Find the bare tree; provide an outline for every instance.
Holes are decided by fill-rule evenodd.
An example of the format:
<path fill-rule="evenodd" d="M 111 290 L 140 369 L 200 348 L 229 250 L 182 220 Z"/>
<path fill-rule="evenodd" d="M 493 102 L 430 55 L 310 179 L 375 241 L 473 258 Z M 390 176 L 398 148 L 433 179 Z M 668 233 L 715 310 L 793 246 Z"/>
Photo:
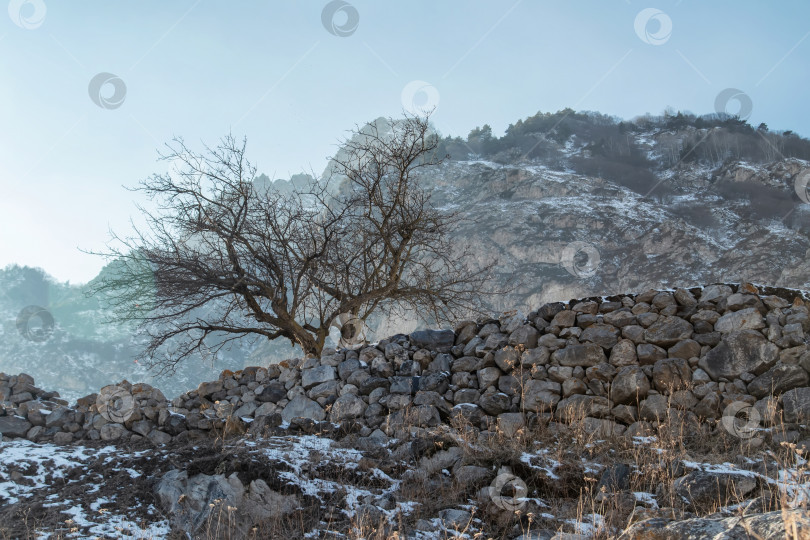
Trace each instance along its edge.
<path fill-rule="evenodd" d="M 364 321 L 373 313 L 405 311 L 430 322 L 446 322 L 480 310 L 481 287 L 490 279 L 493 266 L 474 267 L 467 258 L 468 250 L 450 241 L 450 230 L 460 222 L 460 215 L 441 211 L 432 206 L 429 192 L 420 186 L 417 171 L 440 163 L 435 153 L 439 139 L 430 132 L 428 118 L 408 116 L 401 120 L 388 119 L 388 127 L 371 124 L 354 132 L 332 163 L 330 181 L 285 193 L 255 184 L 256 168 L 246 159 L 245 144 L 227 135 L 218 146 L 196 154 L 180 139 L 175 139 L 161 158 L 180 165 L 174 174 L 155 174 L 135 189 L 146 193 L 158 209 L 149 211 L 139 207 L 148 224 L 128 239 L 112 236 L 123 245 L 102 254 L 114 258 L 116 267 L 92 291 L 105 296 L 126 319 L 138 319 L 150 340 L 142 356 L 148 363 L 169 371 L 195 351 L 206 347 L 205 338 L 218 335 L 217 348 L 242 337 L 283 338 L 316 356 L 322 351 L 332 323 L 350 316 Z"/>

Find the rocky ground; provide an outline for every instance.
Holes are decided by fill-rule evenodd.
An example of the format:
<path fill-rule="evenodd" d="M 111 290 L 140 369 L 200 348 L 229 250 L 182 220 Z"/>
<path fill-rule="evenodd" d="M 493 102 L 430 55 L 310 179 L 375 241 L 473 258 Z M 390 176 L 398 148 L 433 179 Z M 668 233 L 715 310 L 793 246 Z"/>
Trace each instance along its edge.
<path fill-rule="evenodd" d="M 667 290 L 546 304 L 531 313 L 509 312 L 498 318 L 460 323 L 453 331 L 419 331 L 355 350 L 328 350 L 323 356 L 229 372 L 169 401 L 152 386 L 122 381 L 71 404 L 39 388 L 28 375 L 0 375 L 0 503 L 0 538 L 559 538 L 810 538 L 810 476 L 805 455 L 810 448 L 810 363 L 808 298 L 802 291 L 720 283 L 702 288 Z"/>
<path fill-rule="evenodd" d="M 756 450 L 719 428 L 706 435 L 665 432 L 650 437 L 599 437 L 579 426 L 545 425 L 510 434 L 495 431 L 488 437 L 474 439 L 463 425 L 411 430 L 409 435 L 393 439 L 378 431 L 363 437 L 361 429 L 335 430 L 333 424 L 296 421 L 269 429 L 264 436 L 206 440 L 197 444 L 91 443 L 63 446 L 18 440 L 2 443 L 0 538 L 185 538 L 188 530 L 193 538 L 623 538 L 806 538 L 810 531 L 810 514 L 807 510 L 810 482 L 802 452 L 794 446 L 777 444 L 782 432 L 776 429 L 759 432 L 765 442 Z"/>

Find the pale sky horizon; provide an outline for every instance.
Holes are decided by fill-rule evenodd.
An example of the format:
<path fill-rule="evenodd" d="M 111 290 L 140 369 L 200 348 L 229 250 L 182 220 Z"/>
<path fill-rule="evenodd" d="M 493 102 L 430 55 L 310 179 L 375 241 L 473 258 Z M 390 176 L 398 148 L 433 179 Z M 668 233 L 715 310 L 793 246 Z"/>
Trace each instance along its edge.
<path fill-rule="evenodd" d="M 7 14 L 0 16 L 0 164 L 0 268 L 13 264 L 40 267 L 60 281 L 85 282 L 95 276 L 106 261 L 78 250 L 103 250 L 110 229 L 126 236 L 140 197 L 124 189 L 163 169 L 155 152 L 175 135 L 195 146 L 214 143 L 229 132 L 248 139 L 248 155 L 270 178 L 288 178 L 295 173 L 323 170 L 339 139 L 355 126 L 382 116 L 397 116 L 413 105 L 437 105 L 432 121 L 444 135 L 462 136 L 486 123 L 500 136 L 509 124 L 541 111 L 552 112 L 568 107 L 630 118 L 646 113 L 659 114 L 667 107 L 702 114 L 714 112 L 717 95 L 732 87 L 751 99 L 750 123 L 810 136 L 810 111 L 803 93 L 810 82 L 810 3 L 795 1 L 773 5 L 755 1 L 635 0 L 572 2 L 523 0 L 502 2 L 373 2 L 369 0 L 223 3 L 206 0 L 66 3 L 50 0 L 9 0 Z"/>

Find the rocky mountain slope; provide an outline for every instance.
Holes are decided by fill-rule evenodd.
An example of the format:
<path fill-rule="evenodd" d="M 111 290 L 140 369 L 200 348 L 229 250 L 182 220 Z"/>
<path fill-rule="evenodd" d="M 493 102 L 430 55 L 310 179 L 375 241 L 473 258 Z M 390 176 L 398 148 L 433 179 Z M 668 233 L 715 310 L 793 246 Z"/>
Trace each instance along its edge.
<path fill-rule="evenodd" d="M 776 286 L 810 289 L 810 206 L 806 191 L 810 142 L 789 133 L 773 133 L 731 118 L 675 114 L 624 122 L 597 114 L 565 112 L 538 115 L 512 125 L 503 137 L 494 137 L 487 127 L 473 131 L 466 139 L 443 138 L 440 150 L 450 156 L 442 165 L 423 173 L 421 181 L 432 190 L 437 206 L 459 212 L 468 219 L 456 233 L 459 239 L 473 239 L 478 260 L 498 262 L 498 286 L 513 277 L 514 291 L 490 298 L 493 313 L 518 307 L 526 312 L 545 302 L 651 288 L 748 281 Z M 102 324 L 110 316 L 98 298 L 85 298 L 82 287 L 60 284 L 31 269 L 10 268 L 0 271 L 0 310 L 4 340 L 0 340 L 0 371 L 31 373 L 42 384 L 73 400 L 98 388 L 111 377 L 148 381 L 172 396 L 184 392 L 227 368 L 236 369 L 262 361 L 280 360 L 295 353 L 284 343 L 243 343 L 236 349 L 189 359 L 173 377 L 157 378 L 132 361 L 140 339 L 129 326 Z M 43 341 L 30 340 L 17 328 L 26 308 L 37 305 L 52 315 L 54 328 Z M 410 332 L 418 327 L 417 320 L 376 320 L 369 338 L 373 341 L 397 332 Z M 290 190 L 315 180 L 298 174 L 289 181 L 275 181 L 276 189 Z M 28 320 L 35 325 L 42 323 L 35 317 Z M 264 175 L 257 182 L 270 183 Z"/>
<path fill-rule="evenodd" d="M 579 122 L 598 125 L 597 119 L 608 124 L 605 133 L 593 134 L 575 123 L 568 138 L 556 140 L 545 132 L 524 129 L 522 137 L 532 135 L 543 148 L 543 158 L 531 159 L 531 153 L 523 150 L 517 137 L 504 136 L 491 151 L 481 150 L 471 135 L 467 142 L 446 142 L 444 147 L 452 156 L 438 170 L 423 174 L 424 183 L 433 188 L 436 203 L 472 219 L 458 231 L 458 237 L 476 239 L 476 256 L 483 261 L 497 260 L 502 277 L 518 276 L 515 292 L 498 297 L 493 304 L 498 310 L 516 307 L 528 310 L 539 303 L 593 295 L 617 294 L 621 291 L 725 281 L 750 281 L 777 286 L 804 288 L 810 287 L 810 207 L 805 191 L 810 175 L 809 153 L 795 152 L 806 159 L 778 155 L 769 160 L 752 151 L 723 151 L 721 159 L 694 159 L 698 149 L 712 145 L 727 129 L 720 127 L 673 127 L 671 118 L 659 118 L 624 129 L 604 118 L 584 116 Z M 758 146 L 772 147 L 765 134 L 748 134 Z M 621 148 L 611 151 L 603 149 L 611 142 Z M 689 146 L 697 139 L 703 146 Z"/>
<path fill-rule="evenodd" d="M 268 538 L 426 538 L 481 537 L 533 539 L 628 538 L 800 539 L 810 535 L 810 470 L 806 457 L 810 447 L 810 293 L 743 283 L 596 297 L 544 304 L 526 314 L 515 310 L 497 318 L 462 322 L 453 330 L 425 330 L 395 336 L 356 350 L 328 350 L 323 355 L 230 371 L 170 400 L 150 385 L 122 382 L 70 403 L 37 387 L 31 376 L 0 374 L 0 503 L 0 534 L 7 537 Z"/>

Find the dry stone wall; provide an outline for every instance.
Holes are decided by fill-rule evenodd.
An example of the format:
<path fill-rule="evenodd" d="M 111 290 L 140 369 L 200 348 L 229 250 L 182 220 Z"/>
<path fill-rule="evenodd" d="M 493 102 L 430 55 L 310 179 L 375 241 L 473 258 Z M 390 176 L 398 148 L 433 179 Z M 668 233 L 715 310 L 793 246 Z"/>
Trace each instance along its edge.
<path fill-rule="evenodd" d="M 810 317 L 807 296 L 799 291 L 742 285 L 716 284 L 701 288 L 658 291 L 547 304 L 528 314 L 513 312 L 491 319 L 461 322 L 454 330 L 427 330 L 395 336 L 357 350 L 326 350 L 320 358 L 291 359 L 277 364 L 222 373 L 220 378 L 170 400 L 150 385 L 121 383 L 80 399 L 72 407 L 56 394 L 38 389 L 29 375 L 0 375 L 0 431 L 3 437 L 64 444 L 79 440 L 150 440 L 156 444 L 248 432 L 260 435 L 287 423 L 302 429 L 356 429 L 366 436 L 378 430 L 391 436 L 444 423 L 465 423 L 485 436 L 497 429 L 512 433 L 530 423 L 582 422 L 588 430 L 605 435 L 644 436 L 675 419 L 699 430 L 714 427 L 724 414 L 746 407 L 758 426 L 787 425 L 781 436 L 791 438 L 790 424 L 805 422 L 810 415 Z"/>

